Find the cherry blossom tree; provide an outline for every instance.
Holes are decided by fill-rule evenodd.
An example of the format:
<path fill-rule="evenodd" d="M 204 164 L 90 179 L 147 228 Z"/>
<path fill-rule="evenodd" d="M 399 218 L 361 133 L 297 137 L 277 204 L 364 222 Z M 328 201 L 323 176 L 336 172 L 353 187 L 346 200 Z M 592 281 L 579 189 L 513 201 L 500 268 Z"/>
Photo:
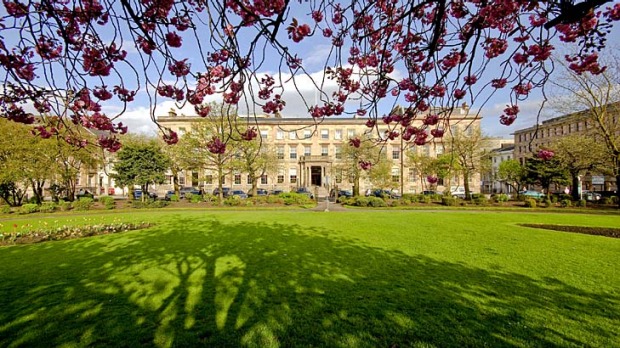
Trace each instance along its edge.
<path fill-rule="evenodd" d="M 598 74 L 606 69 L 598 63 L 598 53 L 603 47 L 612 24 L 620 18 L 620 4 L 605 0 L 362 0 L 339 3 L 335 0 L 312 0 L 306 1 L 272 0 L 179 1 L 169 0 L 3 0 L 4 10 L 0 15 L 0 75 L 2 79 L 1 116 L 23 124 L 37 122 L 36 131 L 42 138 L 60 134 L 74 146 L 87 146 L 90 142 L 46 120 L 51 117 L 108 133 L 97 140 L 97 145 L 112 151 L 120 149 L 119 135 L 128 129 L 116 120 L 141 93 L 145 93 L 152 107 L 153 121 L 158 101 L 173 100 L 181 106 L 192 105 L 199 116 L 206 116 L 210 112 L 203 104 L 213 97 L 250 114 L 276 114 L 285 112 L 286 103 L 282 96 L 288 85 L 297 88 L 304 77 L 319 91 L 315 103 L 304 99 L 309 114 L 319 122 L 326 117 L 349 114 L 368 118 L 369 129 L 382 122 L 390 126 L 389 138 L 400 137 L 418 144 L 440 138 L 449 124 L 452 107 L 466 101 L 480 104 L 499 89 L 507 89 L 510 96 L 503 114 L 497 116 L 502 124 L 511 124 L 519 114 L 519 104 L 535 89 L 543 88 L 553 68 L 549 58 L 558 40 L 577 46 L 576 53 L 564 58 L 575 73 Z M 331 47 L 324 61 L 321 78 L 313 78 L 302 53 L 305 46 L 326 43 Z M 169 129 L 162 129 L 165 142 L 175 143 L 179 137 Z M 403 115 L 380 112 L 394 109 L 394 105 L 405 105 Z M 110 113 L 103 109 L 112 103 L 123 106 Z M 336 84 L 333 93 L 324 88 L 328 83 Z M 415 120 L 423 120 L 423 126 L 413 126 Z"/>

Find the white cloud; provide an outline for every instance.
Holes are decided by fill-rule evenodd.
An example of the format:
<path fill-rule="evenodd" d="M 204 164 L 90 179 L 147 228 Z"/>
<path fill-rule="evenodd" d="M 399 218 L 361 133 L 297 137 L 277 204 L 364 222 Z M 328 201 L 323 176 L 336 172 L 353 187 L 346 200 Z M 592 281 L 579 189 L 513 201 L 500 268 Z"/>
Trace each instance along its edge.
<path fill-rule="evenodd" d="M 552 116 L 548 108 L 541 109 L 543 99 L 533 99 L 519 102 L 519 107 L 520 111 L 516 120 L 512 125 L 508 126 L 503 125 L 499 122 L 499 118 L 502 114 L 508 103 L 499 103 L 483 108 L 480 112 L 483 118 L 481 122 L 482 129 L 485 134 L 492 136 L 510 138 L 515 131 L 533 126 Z"/>

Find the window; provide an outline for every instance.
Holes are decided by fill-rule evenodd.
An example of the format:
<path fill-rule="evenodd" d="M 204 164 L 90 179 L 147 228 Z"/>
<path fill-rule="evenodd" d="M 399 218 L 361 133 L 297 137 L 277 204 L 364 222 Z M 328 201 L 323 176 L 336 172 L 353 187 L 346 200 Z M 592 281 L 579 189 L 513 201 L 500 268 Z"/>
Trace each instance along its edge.
<path fill-rule="evenodd" d="M 247 177 L 246 181 L 248 185 L 252 185 L 253 183 L 252 184 L 252 179 L 250 175 L 247 175 Z"/>
<path fill-rule="evenodd" d="M 321 130 L 321 139 L 329 139 L 329 130 L 325 129 Z"/>
<path fill-rule="evenodd" d="M 400 173 L 398 168 L 392 168 L 392 182 L 395 183 L 399 183 L 400 181 Z"/>
<path fill-rule="evenodd" d="M 282 160 L 284 159 L 284 152 L 285 154 L 284 146 L 278 146 L 277 149 L 277 159 Z"/>
<path fill-rule="evenodd" d="M 342 129 L 337 129 L 336 131 L 335 129 L 334 138 L 336 140 L 342 140 Z"/>
<path fill-rule="evenodd" d="M 284 138 L 284 131 L 282 130 L 277 130 L 276 137 L 277 140 L 283 140 Z"/>
<path fill-rule="evenodd" d="M 205 184 L 208 185 L 212 185 L 213 183 L 213 176 L 210 174 L 209 174 L 205 176 Z"/>
<path fill-rule="evenodd" d="M 329 155 L 328 146 L 326 145 L 322 145 L 321 148 L 321 156 L 325 157 Z"/>
<path fill-rule="evenodd" d="M 355 129 L 348 129 L 347 131 L 347 135 L 349 139 L 355 138 L 356 134 L 356 133 Z"/>
<path fill-rule="evenodd" d="M 336 146 L 335 149 L 335 158 L 338 159 L 342 159 L 342 147 L 340 146 Z"/>
<path fill-rule="evenodd" d="M 297 183 L 297 169 L 294 168 L 290 168 L 289 171 L 289 180 L 291 184 L 293 184 Z"/>
<path fill-rule="evenodd" d="M 296 132 L 294 131 L 290 131 L 289 134 L 289 139 L 294 140 L 298 139 L 297 138 Z"/>
<path fill-rule="evenodd" d="M 260 183 L 263 185 L 267 185 L 268 183 L 268 179 L 267 175 L 262 175 L 260 179 Z"/>
<path fill-rule="evenodd" d="M 277 177 L 277 183 L 280 184 L 284 183 L 284 174 L 278 174 Z"/>
<path fill-rule="evenodd" d="M 241 183 L 241 174 L 234 174 L 234 184 L 236 185 L 240 185 Z"/>
<path fill-rule="evenodd" d="M 413 168 L 410 168 L 408 172 L 408 181 L 411 182 L 415 182 L 418 176 L 417 169 Z"/>
<path fill-rule="evenodd" d="M 400 159 L 400 148 L 396 147 L 393 147 L 392 150 L 392 159 L 396 160 Z"/>
<path fill-rule="evenodd" d="M 307 139 L 311 138 L 312 134 L 311 130 L 304 130 L 304 139 Z"/>
<path fill-rule="evenodd" d="M 260 132 L 262 140 L 263 139 L 267 139 L 268 137 L 268 131 L 266 130 L 261 130 Z"/>
<path fill-rule="evenodd" d="M 179 179 L 179 185 L 184 186 L 185 184 L 185 178 L 184 176 L 180 176 Z M 79 182 L 76 182 L 76 185 L 79 185 Z"/>
<path fill-rule="evenodd" d="M 304 146 L 304 156 L 311 156 L 311 146 Z"/>
<path fill-rule="evenodd" d="M 289 156 L 290 159 L 297 159 L 297 148 L 295 147 L 290 147 L 290 151 Z"/>

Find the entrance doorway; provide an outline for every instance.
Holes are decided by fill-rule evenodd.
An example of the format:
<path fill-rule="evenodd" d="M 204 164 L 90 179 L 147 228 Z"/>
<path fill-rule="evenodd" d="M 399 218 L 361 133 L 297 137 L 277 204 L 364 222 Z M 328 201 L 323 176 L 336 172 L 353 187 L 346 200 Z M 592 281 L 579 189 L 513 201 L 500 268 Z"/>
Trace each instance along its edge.
<path fill-rule="evenodd" d="M 318 166 L 312 166 L 311 169 L 311 185 L 321 186 L 322 171 L 322 167 Z"/>

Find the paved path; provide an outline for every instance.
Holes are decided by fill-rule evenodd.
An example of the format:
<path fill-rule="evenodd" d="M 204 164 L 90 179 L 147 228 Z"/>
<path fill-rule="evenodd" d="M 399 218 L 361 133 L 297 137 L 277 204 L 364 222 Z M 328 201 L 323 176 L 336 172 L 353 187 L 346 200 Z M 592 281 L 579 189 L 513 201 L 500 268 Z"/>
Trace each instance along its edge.
<path fill-rule="evenodd" d="M 315 208 L 311 209 L 313 211 L 319 211 L 323 212 L 327 210 L 328 211 L 347 211 L 347 209 L 340 205 L 332 202 L 327 203 L 324 199 L 321 199 Z"/>

